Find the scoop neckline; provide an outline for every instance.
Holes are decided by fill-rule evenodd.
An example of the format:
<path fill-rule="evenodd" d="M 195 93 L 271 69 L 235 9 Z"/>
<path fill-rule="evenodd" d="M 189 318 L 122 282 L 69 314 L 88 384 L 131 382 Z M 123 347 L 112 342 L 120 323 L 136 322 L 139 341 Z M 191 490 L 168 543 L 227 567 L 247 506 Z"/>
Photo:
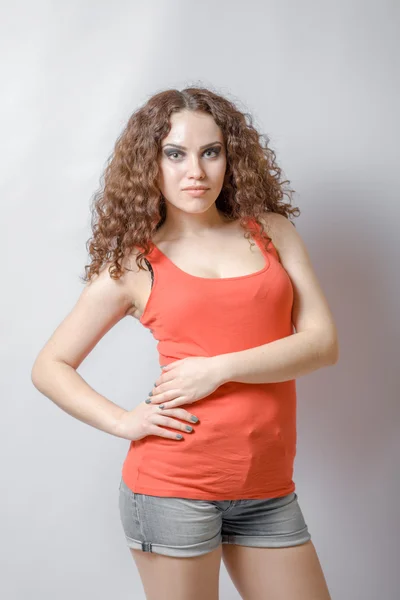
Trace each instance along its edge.
<path fill-rule="evenodd" d="M 173 266 L 177 270 L 181 273 L 191 278 L 197 279 L 203 281 L 228 281 L 245 279 L 259 275 L 267 271 L 271 265 L 271 262 L 266 250 L 261 244 L 257 238 L 251 234 L 252 239 L 259 247 L 265 260 L 265 264 L 263 268 L 253 273 L 248 274 L 240 276 L 226 277 L 219 277 L 213 278 L 196 276 L 189 273 L 183 270 L 179 267 L 163 252 L 162 252 L 154 242 L 152 242 L 154 249 L 165 258 L 167 262 Z M 259 229 L 258 224 L 254 222 L 257 228 L 257 233 L 259 233 Z"/>

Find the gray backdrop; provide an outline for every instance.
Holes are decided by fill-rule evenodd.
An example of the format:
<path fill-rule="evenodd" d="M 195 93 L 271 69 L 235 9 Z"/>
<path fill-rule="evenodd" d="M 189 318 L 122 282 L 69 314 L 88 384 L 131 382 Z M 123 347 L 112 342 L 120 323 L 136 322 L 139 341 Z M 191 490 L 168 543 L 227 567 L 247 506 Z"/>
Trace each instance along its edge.
<path fill-rule="evenodd" d="M 251 112 L 259 129 L 269 135 L 281 167 L 297 193 L 293 199 L 303 212 L 295 223 L 305 241 L 336 320 L 340 341 L 340 362 L 298 380 L 298 452 L 295 464 L 296 491 L 334 600 L 396 600 L 400 582 L 395 556 L 399 551 L 399 390 L 398 379 L 399 315 L 399 114 L 399 2 L 386 0 L 348 1 L 286 0 L 242 3 L 177 1 L 128 2 L 27 0 L 1 4 L 1 219 L 2 223 L 1 364 L 1 561 L 0 594 L 6 599 L 144 598 L 139 575 L 125 543 L 118 510 L 118 483 L 129 442 L 103 433 L 69 416 L 34 388 L 29 375 L 37 353 L 76 302 L 84 286 L 78 279 L 87 260 L 85 243 L 89 235 L 89 203 L 114 143 L 131 112 L 162 88 L 208 85 L 238 102 L 241 109 Z M 78 369 L 92 387 L 127 409 L 145 399 L 159 373 L 155 339 L 137 322 L 127 317 L 108 333 Z M 221 564 L 221 599 L 236 600 L 239 596 Z"/>

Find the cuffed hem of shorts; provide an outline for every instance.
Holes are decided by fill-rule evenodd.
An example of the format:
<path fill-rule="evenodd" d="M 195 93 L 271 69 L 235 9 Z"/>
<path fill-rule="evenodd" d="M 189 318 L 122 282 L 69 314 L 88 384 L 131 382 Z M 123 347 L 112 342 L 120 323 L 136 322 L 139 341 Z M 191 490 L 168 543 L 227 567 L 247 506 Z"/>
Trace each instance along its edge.
<path fill-rule="evenodd" d="M 267 536 L 263 535 L 257 536 L 235 535 L 222 535 L 222 544 L 233 544 L 254 547 L 266 547 L 270 548 L 287 547 L 301 545 L 311 540 L 311 535 L 309 532 L 307 526 L 301 530 L 290 534 L 277 534 L 273 536 Z"/>
<path fill-rule="evenodd" d="M 129 548 L 141 550 L 141 551 L 155 553 L 175 557 L 192 557 L 202 555 L 210 552 L 216 549 L 221 543 L 221 534 L 219 533 L 209 540 L 196 544 L 180 546 L 174 546 L 159 544 L 151 542 L 143 542 L 125 536 Z"/>

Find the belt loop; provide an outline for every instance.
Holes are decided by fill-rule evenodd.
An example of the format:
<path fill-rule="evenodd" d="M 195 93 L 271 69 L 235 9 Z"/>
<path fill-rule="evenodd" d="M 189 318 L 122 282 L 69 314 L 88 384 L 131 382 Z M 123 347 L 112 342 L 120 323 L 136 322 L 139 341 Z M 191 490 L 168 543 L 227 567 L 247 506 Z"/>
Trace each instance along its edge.
<path fill-rule="evenodd" d="M 152 544 L 149 542 L 142 542 L 142 550 L 145 552 L 152 552 Z"/>

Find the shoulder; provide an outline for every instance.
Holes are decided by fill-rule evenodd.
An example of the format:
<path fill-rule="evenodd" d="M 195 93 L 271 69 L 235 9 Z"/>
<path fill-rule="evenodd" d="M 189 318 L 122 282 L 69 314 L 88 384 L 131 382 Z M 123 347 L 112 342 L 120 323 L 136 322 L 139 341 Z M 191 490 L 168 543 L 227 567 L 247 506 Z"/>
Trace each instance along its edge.
<path fill-rule="evenodd" d="M 288 255 L 288 248 L 291 247 L 293 252 L 295 248 L 302 245 L 304 250 L 304 243 L 301 238 L 292 221 L 291 221 L 282 214 L 271 212 L 265 212 L 260 219 L 264 225 L 265 231 L 271 239 L 280 259 L 283 259 L 284 255 Z"/>
<path fill-rule="evenodd" d="M 98 274 L 94 275 L 83 291 L 83 294 L 94 299 L 98 298 L 108 304 L 109 310 L 124 310 L 125 315 L 133 314 L 136 310 L 138 294 L 140 297 L 140 291 L 143 286 L 143 282 L 146 277 L 145 270 L 140 269 L 135 259 L 141 250 L 137 247 L 126 251 L 120 260 L 122 270 L 122 274 L 117 278 L 113 278 L 110 273 L 111 261 L 107 261 L 101 268 Z"/>
<path fill-rule="evenodd" d="M 274 246 L 275 244 L 275 239 L 278 245 L 281 240 L 281 238 L 292 233 L 292 230 L 295 230 L 295 225 L 288 218 L 283 215 L 279 213 L 271 212 L 264 212 L 260 220 L 263 222 L 267 234 L 273 239 Z"/>
<path fill-rule="evenodd" d="M 312 268 L 310 256 L 304 240 L 295 226 L 288 218 L 278 213 L 266 212 L 261 219 L 265 226 L 266 231 L 277 251 L 280 261 L 289 274 L 294 274 L 298 269 L 301 263 L 305 269 L 309 270 Z"/>
<path fill-rule="evenodd" d="M 97 274 L 93 275 L 90 281 L 86 284 L 81 297 L 86 298 L 94 303 L 98 302 L 103 305 L 116 312 L 123 311 L 128 311 L 132 302 L 129 275 L 125 270 L 119 278 L 113 278 L 110 273 L 111 262 L 106 262 L 102 266 Z"/>

